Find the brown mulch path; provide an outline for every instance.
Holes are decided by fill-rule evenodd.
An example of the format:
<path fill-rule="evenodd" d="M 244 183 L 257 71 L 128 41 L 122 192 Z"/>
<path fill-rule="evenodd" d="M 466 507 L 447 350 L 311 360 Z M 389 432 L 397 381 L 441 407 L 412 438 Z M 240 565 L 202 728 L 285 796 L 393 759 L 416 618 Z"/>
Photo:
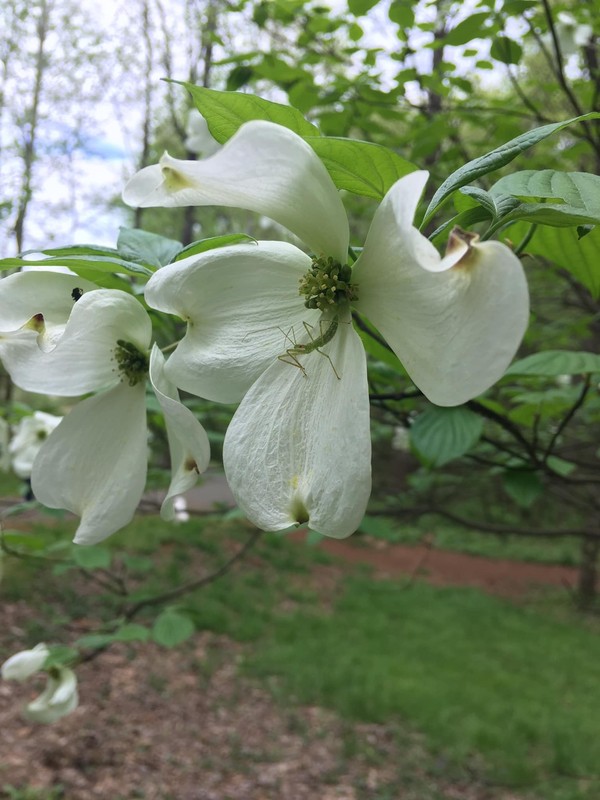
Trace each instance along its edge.
<path fill-rule="evenodd" d="M 439 586 L 467 586 L 479 588 L 491 593 L 506 597 L 521 597 L 535 589 L 545 586 L 564 587 L 573 587 L 577 580 L 577 569 L 573 567 L 500 559 L 494 559 L 431 547 L 427 544 L 413 545 L 392 544 L 366 536 L 341 540 L 323 539 L 319 546 L 333 556 L 353 564 L 364 564 L 373 567 L 376 576 L 382 578 L 394 578 L 402 576 L 413 576 Z M 296 533 L 292 536 L 300 538 L 304 535 Z"/>

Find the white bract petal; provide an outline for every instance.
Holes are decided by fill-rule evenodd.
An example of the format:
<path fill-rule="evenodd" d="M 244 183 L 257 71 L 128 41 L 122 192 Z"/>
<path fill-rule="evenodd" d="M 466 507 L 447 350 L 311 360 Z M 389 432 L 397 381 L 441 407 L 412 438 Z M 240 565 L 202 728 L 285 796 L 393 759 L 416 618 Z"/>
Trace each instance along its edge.
<path fill-rule="evenodd" d="M 290 244 L 262 241 L 255 244 L 243 244 L 217 249 L 170 264 L 157 271 L 148 282 L 145 293 L 147 304 L 159 310 L 177 315 L 188 322 L 187 333 L 167 362 L 166 373 L 170 380 L 182 389 L 217 402 L 238 402 L 251 385 L 275 358 L 289 346 L 289 337 L 303 331 L 303 320 L 315 325 L 321 313 L 306 309 L 298 292 L 298 281 L 310 266 L 310 258 Z"/>
<path fill-rule="evenodd" d="M 322 162 L 308 144 L 291 130 L 268 121 L 254 120 L 244 124 L 228 142 L 214 155 L 201 161 L 182 161 L 165 154 L 158 165 L 146 167 L 130 179 L 123 192 L 123 201 L 134 206 L 157 206 L 216 205 L 246 209 L 266 216 L 283 225 L 308 245 L 315 253 L 330 255 L 343 262 L 346 258 L 349 234 L 348 223 L 339 193 Z"/>
<path fill-rule="evenodd" d="M 29 336 L 43 349 L 50 349 L 62 332 L 76 301 L 84 294 L 97 289 L 96 285 L 75 275 L 39 270 L 17 273 L 0 279 L 0 359 L 9 346 L 11 336 L 24 326 L 28 325 Z"/>
<path fill-rule="evenodd" d="M 262 375 L 245 396 L 227 431 L 224 448 L 224 463 L 228 482 L 240 507 L 253 523 L 266 530 L 281 530 L 305 522 L 313 529 L 325 535 L 341 538 L 351 535 L 360 524 L 370 493 L 370 456 L 369 407 L 365 355 L 359 338 L 348 321 L 343 321 L 332 341 L 317 350 L 286 360 L 279 359 Z"/>
<path fill-rule="evenodd" d="M 46 644 L 40 643 L 31 649 L 19 652 L 10 657 L 2 664 L 1 671 L 2 678 L 6 680 L 11 680 L 24 681 L 41 670 L 49 654 L 49 650 Z"/>
<path fill-rule="evenodd" d="M 176 387 L 168 381 L 164 373 L 165 359 L 155 344 L 150 356 L 150 377 L 152 385 L 164 415 L 170 451 L 172 479 L 161 509 L 161 516 L 167 520 L 175 519 L 174 499 L 188 490 L 196 483 L 199 475 L 206 470 L 210 457 L 210 446 L 206 432 L 190 410 L 181 403 Z"/>
<path fill-rule="evenodd" d="M 49 675 L 47 685 L 42 693 L 25 707 L 24 715 L 27 720 L 39 723 L 50 724 L 74 711 L 78 704 L 77 680 L 73 671 L 65 667 L 53 667 Z"/>
<path fill-rule="evenodd" d="M 149 346 L 151 334 L 151 322 L 141 303 L 132 296 L 119 290 L 98 289 L 82 296 L 73 306 L 63 333 L 50 351 L 44 352 L 35 346 L 29 337 L 13 337 L 0 352 L 6 368 L 15 384 L 26 391 L 67 396 L 77 396 L 113 385 L 121 379 L 115 355 L 118 340 L 130 342 L 145 351 Z M 55 275 L 54 279 L 68 276 Z"/>
<path fill-rule="evenodd" d="M 384 336 L 416 384 L 432 402 L 444 406 L 458 405 L 478 395 L 494 384 L 503 374 L 518 348 L 528 323 L 529 305 L 527 284 L 520 261 L 509 248 L 498 242 L 477 242 L 474 236 L 454 233 L 447 255 L 442 259 L 433 246 L 406 220 L 407 206 L 406 193 L 415 190 L 416 172 L 395 183 L 378 210 L 362 253 L 355 266 L 353 277 L 359 285 L 359 298 L 354 307 L 369 318 Z"/>
<path fill-rule="evenodd" d="M 74 540 L 78 544 L 94 544 L 104 539 L 127 524 L 133 517 L 145 486 L 147 459 L 147 434 L 145 410 L 145 387 L 143 381 L 132 387 L 123 382 L 103 393 L 80 402 L 52 433 L 42 447 L 34 464 L 31 478 L 33 491 L 38 501 L 51 508 L 65 508 L 82 518 Z"/>
<path fill-rule="evenodd" d="M 193 109 L 190 112 L 186 128 L 186 133 L 187 137 L 184 144 L 187 150 L 203 158 L 209 157 L 219 150 L 221 146 L 214 138 L 210 132 L 206 120 L 197 110 Z"/>
<path fill-rule="evenodd" d="M 15 434 L 9 446 L 9 451 L 12 461 L 12 469 L 18 477 L 26 479 L 30 477 L 34 461 L 42 445 L 49 435 L 64 418 L 36 410 L 33 414 L 22 418 L 15 428 Z"/>

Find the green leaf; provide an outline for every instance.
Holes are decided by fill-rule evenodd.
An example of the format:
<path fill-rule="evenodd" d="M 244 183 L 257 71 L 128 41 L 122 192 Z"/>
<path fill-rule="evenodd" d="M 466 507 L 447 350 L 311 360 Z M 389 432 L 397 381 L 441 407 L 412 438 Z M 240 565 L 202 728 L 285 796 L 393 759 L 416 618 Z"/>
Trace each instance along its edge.
<path fill-rule="evenodd" d="M 435 230 L 429 237 L 432 242 L 439 237 L 448 229 L 457 226 L 467 229 L 479 222 L 489 220 L 490 214 L 487 210 L 481 206 L 476 206 L 464 209 L 457 215 L 446 221 Z"/>
<path fill-rule="evenodd" d="M 549 377 L 555 377 L 559 375 L 590 374 L 600 372 L 600 355 L 588 352 L 578 351 L 549 350 L 531 355 L 515 362 L 505 371 L 505 376 L 522 375 Z"/>
<path fill-rule="evenodd" d="M 544 198 L 564 201 L 566 205 L 579 209 L 596 218 L 600 218 L 600 177 L 589 173 L 579 172 L 563 172 L 551 169 L 543 170 L 523 170 L 504 177 L 495 183 L 489 193 L 495 196 L 505 194 L 526 198 Z"/>
<path fill-rule="evenodd" d="M 499 216 L 492 227 L 487 233 L 488 235 L 514 221 L 525 221 L 545 226 L 558 227 L 570 227 L 583 226 L 600 222 L 600 215 L 593 215 L 579 208 L 562 204 L 540 203 L 521 203 L 517 201 L 517 205 L 503 216 Z"/>
<path fill-rule="evenodd" d="M 490 16 L 486 11 L 474 14 L 458 23 L 443 39 L 443 43 L 448 45 L 457 46 L 464 45 L 472 40 L 486 35 L 486 31 L 483 29 L 483 25 Z"/>
<path fill-rule="evenodd" d="M 505 64 L 518 64 L 521 59 L 523 54 L 523 50 L 520 44 L 516 41 L 506 36 L 500 35 L 493 40 L 490 50 L 491 57 Z"/>
<path fill-rule="evenodd" d="M 562 122 L 545 125 L 522 134 L 490 152 L 467 163 L 450 175 L 442 184 L 435 193 L 428 207 L 421 228 L 425 225 L 437 210 L 455 191 L 482 176 L 492 172 L 506 165 L 527 149 L 551 135 L 576 122 L 600 118 L 600 112 L 592 113 L 570 119 Z"/>
<path fill-rule="evenodd" d="M 563 477 L 567 476 L 577 469 L 576 465 L 557 456 L 550 456 L 547 460 L 547 466 L 557 474 Z"/>
<path fill-rule="evenodd" d="M 415 18 L 415 14 L 411 0 L 392 0 L 388 14 L 390 20 L 399 25 L 401 29 L 411 28 L 414 24 Z"/>
<path fill-rule="evenodd" d="M 416 418 L 410 429 L 410 437 L 411 445 L 424 463 L 428 466 L 439 467 L 467 453 L 477 442 L 482 434 L 483 426 L 483 421 L 481 417 L 468 409 L 463 407 L 444 408 L 436 406 L 432 406 Z"/>
<path fill-rule="evenodd" d="M 119 257 L 118 251 L 113 248 L 104 247 L 93 245 L 74 245 L 74 246 L 51 248 L 40 250 L 27 250 L 20 253 L 21 257 L 40 252 L 46 255 L 57 256 L 71 256 L 92 255 L 106 257 Z"/>
<path fill-rule="evenodd" d="M 174 610 L 167 609 L 156 618 L 152 631 L 152 637 L 154 641 L 163 646 L 168 647 L 174 647 L 190 637 L 195 632 L 195 627 L 190 618 Z"/>
<path fill-rule="evenodd" d="M 150 633 L 149 629 L 142 625 L 134 623 L 127 623 L 119 628 L 115 633 L 113 637 L 115 641 L 125 642 L 140 641 L 147 641 L 150 637 Z"/>
<path fill-rule="evenodd" d="M 220 143 L 226 142 L 239 128 L 245 122 L 256 119 L 267 120 L 281 125 L 304 137 L 319 135 L 318 129 L 304 118 L 301 113 L 292 107 L 272 102 L 250 94 L 234 92 L 223 92 L 205 88 L 187 82 L 173 81 L 185 87 L 190 93 L 195 106 L 206 120 L 211 134 Z"/>
<path fill-rule="evenodd" d="M 73 547 L 72 553 L 75 563 L 80 567 L 87 570 L 100 569 L 106 569 L 110 567 L 111 561 L 111 553 L 109 549 L 105 547 L 95 546 L 83 546 L 77 545 Z"/>
<path fill-rule="evenodd" d="M 156 268 L 171 263 L 183 247 L 180 242 L 152 233 L 139 229 L 132 229 L 121 226 L 117 246 L 119 253 L 124 256 Z"/>
<path fill-rule="evenodd" d="M 380 1 L 378 0 L 348 0 L 348 8 L 351 13 L 356 16 L 364 15 Z"/>
<path fill-rule="evenodd" d="M 75 641 L 75 646 L 86 649 L 99 649 L 104 647 L 114 641 L 114 636 L 111 634 L 86 634 Z"/>
<path fill-rule="evenodd" d="M 190 256 L 195 255 L 214 249 L 235 244 L 244 243 L 257 243 L 256 239 L 246 234 L 229 234 L 227 235 L 217 236 L 193 242 L 178 253 L 175 259 L 177 261 Z"/>
<path fill-rule="evenodd" d="M 20 258 L 8 258 L 0 260 L 0 271 L 17 268 L 25 266 L 44 269 L 49 266 L 63 266 L 67 267 L 80 276 L 95 282 L 94 277 L 87 277 L 94 273 L 122 273 L 142 275 L 148 277 L 152 275 L 152 271 L 146 267 L 138 263 L 116 258 L 101 256 L 63 256 L 61 257 L 53 257 L 34 262 Z"/>
<path fill-rule="evenodd" d="M 544 488 L 539 476 L 536 472 L 526 469 L 512 469 L 505 472 L 502 477 L 504 489 L 519 507 L 524 508 L 529 508 L 542 493 Z"/>
<path fill-rule="evenodd" d="M 502 8 L 502 12 L 507 15 L 512 15 L 521 16 L 525 11 L 538 5 L 539 0 L 507 0 Z"/>
<path fill-rule="evenodd" d="M 356 194 L 381 200 L 393 184 L 401 177 L 415 171 L 417 167 L 399 156 L 390 149 L 373 143 L 334 137 L 311 137 L 305 139 L 323 162 L 336 186 Z"/>
<path fill-rule="evenodd" d="M 595 228 L 580 240 L 575 228 L 560 228 L 543 226 L 536 229 L 526 248 L 526 252 L 535 254 L 548 260 L 568 271 L 581 283 L 588 289 L 594 298 L 600 298 L 600 227 Z M 519 229 L 523 226 L 523 232 L 519 231 L 519 237 L 515 240 L 519 242 L 524 234 L 524 226 L 519 225 Z M 511 227 L 511 236 L 513 231 Z"/>
<path fill-rule="evenodd" d="M 501 193 L 493 194 L 477 187 L 466 186 L 460 189 L 460 193 L 471 197 L 488 212 L 494 218 L 502 217 L 521 205 L 519 200 L 508 193 L 504 194 Z"/>
<path fill-rule="evenodd" d="M 57 644 L 59 645 L 51 645 L 49 649 L 49 654 L 44 664 L 44 670 L 54 666 L 60 666 L 67 665 L 77 659 L 78 655 L 78 651 L 73 647 Z"/>
<path fill-rule="evenodd" d="M 415 23 L 415 12 L 411 0 L 392 0 L 388 14 L 391 21 L 394 22 L 402 28 L 411 28 Z"/>

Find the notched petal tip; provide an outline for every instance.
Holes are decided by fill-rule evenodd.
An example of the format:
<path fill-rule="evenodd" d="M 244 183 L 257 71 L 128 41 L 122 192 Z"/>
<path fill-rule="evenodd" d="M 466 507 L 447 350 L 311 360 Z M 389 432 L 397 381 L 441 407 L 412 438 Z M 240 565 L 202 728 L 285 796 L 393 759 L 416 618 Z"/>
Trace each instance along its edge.
<path fill-rule="evenodd" d="M 294 525 L 298 526 L 309 523 L 310 515 L 303 499 L 297 494 L 292 498 L 292 502 L 290 508 L 290 515 Z"/>

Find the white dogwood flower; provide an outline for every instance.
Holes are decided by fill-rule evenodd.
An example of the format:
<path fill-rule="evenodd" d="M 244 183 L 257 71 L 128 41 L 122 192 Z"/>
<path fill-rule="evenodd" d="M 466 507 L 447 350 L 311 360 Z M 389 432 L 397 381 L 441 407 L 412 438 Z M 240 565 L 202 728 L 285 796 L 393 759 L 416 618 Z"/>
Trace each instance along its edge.
<path fill-rule="evenodd" d="M 45 723 L 52 723 L 73 711 L 78 704 L 77 680 L 72 670 L 62 666 L 53 666 L 48 669 L 47 682 L 45 689 L 39 696 L 25 706 L 22 716 L 31 721 Z M 40 643 L 30 650 L 21 651 L 13 655 L 2 664 L 1 673 L 3 679 L 8 680 L 24 681 L 40 672 L 49 655 L 49 650 L 46 644 Z"/>
<path fill-rule="evenodd" d="M 63 417 L 40 411 L 34 411 L 33 414 L 23 417 L 15 427 L 14 434 L 9 446 L 12 468 L 18 477 L 25 479 L 30 477 L 34 461 L 38 454 L 44 442 L 61 421 Z"/>
<path fill-rule="evenodd" d="M 347 536 L 357 527 L 370 491 L 369 413 L 365 355 L 351 322 L 351 306 L 376 325 L 424 395 L 439 405 L 458 405 L 488 389 L 504 372 L 520 342 L 528 321 L 528 291 L 521 264 L 509 248 L 497 242 L 478 242 L 476 236 L 455 230 L 443 259 L 412 223 L 428 175 L 417 171 L 396 181 L 377 210 L 361 255 L 353 266 L 347 265 L 348 223 L 338 191 L 315 152 L 296 133 L 271 123 L 259 121 L 246 123 L 214 157 L 196 163 L 165 158 L 134 176 L 123 193 L 126 201 L 136 205 L 225 205 L 249 209 L 273 218 L 305 241 L 315 255 L 311 258 L 291 245 L 269 242 L 226 247 L 168 265 L 154 274 L 146 287 L 146 301 L 154 308 L 179 315 L 189 323 L 186 335 L 168 362 L 167 373 L 179 387 L 211 399 L 233 403 L 248 390 L 225 436 L 224 459 L 227 476 L 238 503 L 257 525 L 273 531 L 303 522 L 327 535 Z"/>
<path fill-rule="evenodd" d="M 23 711 L 23 716 L 30 721 L 45 724 L 51 724 L 71 713 L 77 708 L 79 700 L 76 675 L 72 670 L 66 667 L 53 667 L 49 671 L 46 686 L 40 695 L 26 705 Z"/>
<path fill-rule="evenodd" d="M 103 289 L 73 294 L 69 316 L 49 348 L 41 349 L 34 327 L 44 327 L 48 314 L 43 281 L 21 310 L 21 318 L 36 319 L 36 326 L 24 323 L 21 330 L 1 342 L 0 355 L 14 383 L 23 390 L 72 397 L 95 393 L 78 403 L 44 442 L 34 462 L 31 477 L 33 492 L 39 501 L 52 508 L 66 508 L 82 518 L 74 539 L 76 543 L 93 544 L 105 538 L 128 523 L 134 515 L 145 485 L 147 464 L 147 438 L 145 384 L 149 376 L 164 414 L 171 448 L 173 477 L 162 510 L 165 518 L 172 518 L 172 497 L 189 488 L 209 463 L 209 444 L 205 431 L 189 410 L 180 403 L 176 388 L 163 376 L 164 359 L 156 346 L 150 355 L 151 321 L 141 304 L 132 296 L 122 291 Z M 8 303 L 15 284 L 0 281 L 0 293 Z M 57 287 L 52 285 L 50 295 L 53 302 L 57 299 Z M 8 327 L 0 314 L 0 331 Z M 70 284 L 60 285 L 71 296 Z"/>

